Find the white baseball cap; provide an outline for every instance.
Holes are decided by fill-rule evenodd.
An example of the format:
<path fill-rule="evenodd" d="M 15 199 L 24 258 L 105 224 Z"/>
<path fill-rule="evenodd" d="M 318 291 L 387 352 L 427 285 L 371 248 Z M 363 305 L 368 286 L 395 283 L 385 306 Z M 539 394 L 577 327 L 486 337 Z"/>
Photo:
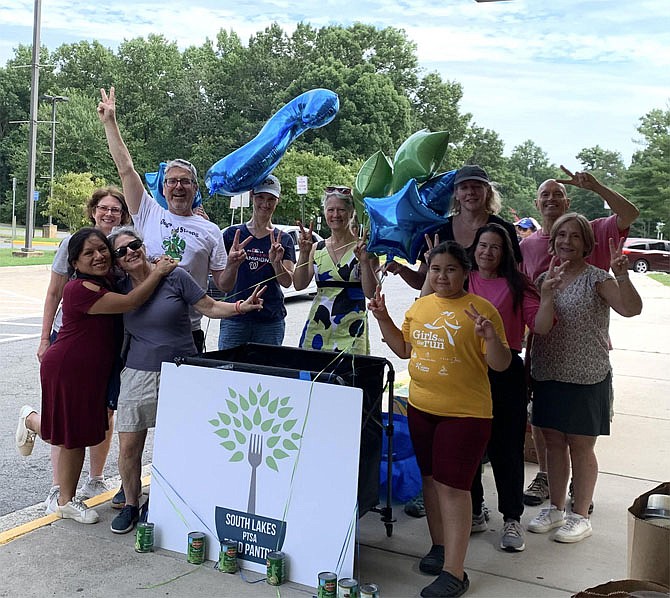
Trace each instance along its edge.
<path fill-rule="evenodd" d="M 255 195 L 262 193 L 268 193 L 272 195 L 277 198 L 279 198 L 281 193 L 281 186 L 279 181 L 276 177 L 272 175 L 268 175 L 265 179 L 253 188 L 252 191 Z"/>

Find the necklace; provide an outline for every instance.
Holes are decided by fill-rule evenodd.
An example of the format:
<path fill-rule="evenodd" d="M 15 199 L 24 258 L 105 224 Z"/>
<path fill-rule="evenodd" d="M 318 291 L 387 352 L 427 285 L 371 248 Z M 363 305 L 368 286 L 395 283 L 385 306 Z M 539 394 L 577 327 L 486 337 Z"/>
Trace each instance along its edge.
<path fill-rule="evenodd" d="M 338 269 L 341 266 L 340 261 L 348 252 L 349 247 L 354 244 L 354 241 L 340 245 L 335 248 L 333 239 L 331 236 L 326 243 L 327 249 L 330 255 L 333 262 Z"/>

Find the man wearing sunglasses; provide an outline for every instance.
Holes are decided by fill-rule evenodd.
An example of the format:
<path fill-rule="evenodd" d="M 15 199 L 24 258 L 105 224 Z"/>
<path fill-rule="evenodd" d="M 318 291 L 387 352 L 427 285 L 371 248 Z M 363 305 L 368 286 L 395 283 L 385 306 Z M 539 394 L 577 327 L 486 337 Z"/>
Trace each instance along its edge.
<path fill-rule="evenodd" d="M 203 289 L 207 289 L 207 280 L 209 271 L 217 287 L 224 292 L 230 291 L 235 283 L 237 268 L 246 257 L 243 244 L 234 244 L 227 255 L 219 228 L 213 223 L 194 213 L 192 208 L 193 200 L 198 188 L 196 168 L 189 162 L 182 159 L 171 160 L 166 164 L 163 191 L 169 208 L 165 209 L 150 197 L 144 187 L 141 177 L 134 167 L 131 155 L 121 136 L 116 119 L 114 87 L 110 87 L 109 94 L 102 88 L 97 113 L 104 126 L 110 152 L 121 178 L 124 194 L 135 226 L 144 238 L 144 243 L 149 255 L 168 255 L 179 260 L 179 265 L 187 270 Z M 201 316 L 193 310 L 191 316 L 194 340 L 199 353 L 204 349 L 204 335 L 200 327 Z"/>

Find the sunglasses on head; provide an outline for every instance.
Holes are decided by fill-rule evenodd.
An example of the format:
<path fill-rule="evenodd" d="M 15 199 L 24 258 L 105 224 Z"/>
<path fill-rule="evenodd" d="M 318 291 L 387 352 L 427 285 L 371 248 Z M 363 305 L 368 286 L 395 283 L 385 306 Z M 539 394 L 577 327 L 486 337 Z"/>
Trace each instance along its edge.
<path fill-rule="evenodd" d="M 117 258 L 123 258 L 127 253 L 128 249 L 135 251 L 139 250 L 143 244 L 142 240 L 136 239 L 124 246 L 118 247 L 120 248 L 115 249 L 114 254 Z"/>
<path fill-rule="evenodd" d="M 344 186 L 329 186 L 324 189 L 327 194 L 336 193 L 343 195 L 351 195 L 352 193 L 351 188 Z"/>

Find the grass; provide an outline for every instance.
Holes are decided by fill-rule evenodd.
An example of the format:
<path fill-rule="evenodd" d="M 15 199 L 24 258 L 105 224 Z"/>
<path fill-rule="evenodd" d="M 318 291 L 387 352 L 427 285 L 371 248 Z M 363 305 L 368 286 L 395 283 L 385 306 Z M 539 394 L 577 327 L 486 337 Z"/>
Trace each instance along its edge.
<path fill-rule="evenodd" d="M 48 265 L 52 263 L 56 252 L 51 251 L 45 252 L 42 256 L 28 257 L 16 257 L 12 256 L 12 249 L 0 249 L 0 267 L 11 266 L 43 265 Z"/>
<path fill-rule="evenodd" d="M 653 279 L 659 282 L 660 282 L 666 286 L 670 286 L 670 274 L 666 273 L 652 273 L 648 274 L 648 276 Z"/>

